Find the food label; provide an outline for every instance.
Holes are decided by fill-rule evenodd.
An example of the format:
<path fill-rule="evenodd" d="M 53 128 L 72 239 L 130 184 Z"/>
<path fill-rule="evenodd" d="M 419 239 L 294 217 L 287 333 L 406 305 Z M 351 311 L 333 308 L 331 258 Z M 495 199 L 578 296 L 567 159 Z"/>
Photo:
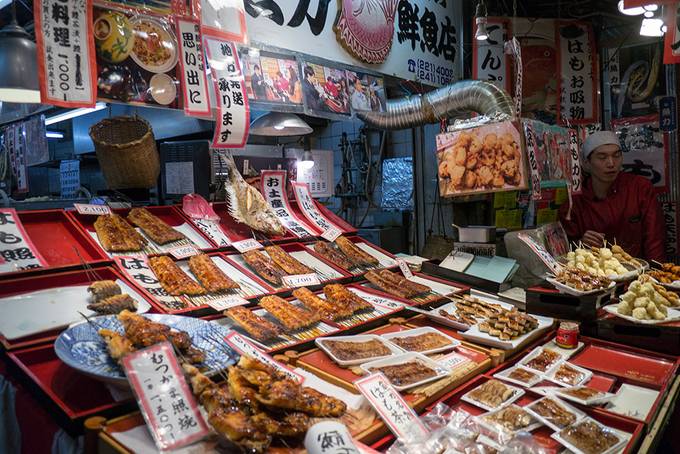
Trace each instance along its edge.
<path fill-rule="evenodd" d="M 375 373 L 353 382 L 357 389 L 362 393 L 395 435 L 402 438 L 409 439 L 420 436 L 423 437 L 427 435 L 426 429 L 414 411 L 409 407 L 401 396 L 382 373 Z"/>
<path fill-rule="evenodd" d="M 106 215 L 111 214 L 111 210 L 109 206 L 105 205 L 83 204 L 78 203 L 74 203 L 74 207 L 79 214 L 88 215 Z"/>
<path fill-rule="evenodd" d="M 231 241 L 224 231 L 222 229 L 219 223 L 215 221 L 204 219 L 192 219 L 193 224 L 214 242 L 219 247 L 225 247 L 230 245 Z"/>
<path fill-rule="evenodd" d="M 232 245 L 238 252 L 243 253 L 252 250 L 258 249 L 262 249 L 263 245 L 254 239 L 246 239 L 232 243 Z"/>
<path fill-rule="evenodd" d="M 303 214 L 307 220 L 324 232 L 331 228 L 340 229 L 321 213 L 318 209 L 312 197 L 307 183 L 291 182 L 295 194 L 295 198 Z"/>
<path fill-rule="evenodd" d="M 305 436 L 304 445 L 308 454 L 363 454 L 355 444 L 346 426 L 338 421 L 332 420 L 330 421 L 323 421 L 315 424 L 309 428 Z"/>
<path fill-rule="evenodd" d="M 43 258 L 30 240 L 15 210 L 13 209 L 0 209 L 0 273 L 16 271 L 34 268 L 39 268 L 48 264 Z"/>
<path fill-rule="evenodd" d="M 405 278 L 408 279 L 413 277 L 413 275 L 407 263 L 402 259 L 396 259 L 396 262 L 398 265 Z"/>
<path fill-rule="evenodd" d="M 318 276 L 314 273 L 308 273 L 310 274 L 290 275 L 281 277 L 284 285 L 291 288 L 302 287 L 316 285 L 321 285 Z"/>
<path fill-rule="evenodd" d="M 141 408 L 144 418 L 158 448 L 162 451 L 174 449 L 190 444 L 208 435 L 209 431 L 175 357 L 172 345 L 166 341 L 126 355 L 123 359 L 123 368 Z"/>
<path fill-rule="evenodd" d="M 260 350 L 251 342 L 237 332 L 233 331 L 225 337 L 225 341 L 240 354 L 250 356 L 268 365 L 281 372 L 290 378 L 300 383 L 304 383 L 304 377 L 276 361 L 268 355 Z"/>
<path fill-rule="evenodd" d="M 187 116 L 211 116 L 211 109 L 204 61 L 199 22 L 177 18 L 176 28 L 178 32 L 180 56 L 179 60 L 182 71 L 182 91 L 184 95 L 184 111 Z"/>
<path fill-rule="evenodd" d="M 173 248 L 168 251 L 174 258 L 179 260 L 196 255 L 200 252 L 192 245 L 187 245 L 185 246 L 181 246 Z"/>
<path fill-rule="evenodd" d="M 577 195 L 582 193 L 582 172 L 579 148 L 577 132 L 573 129 L 569 129 L 569 144 L 571 168 L 571 178 L 569 190 L 572 195 Z"/>
<path fill-rule="evenodd" d="M 470 359 L 458 353 L 454 352 L 447 355 L 436 360 L 437 363 L 450 371 L 452 371 L 457 368 L 470 361 Z"/>
<path fill-rule="evenodd" d="M 210 300 L 206 301 L 209 306 L 218 311 L 222 311 L 232 307 L 245 305 L 249 303 L 249 301 L 240 296 L 236 295 L 232 295 Z"/>
<path fill-rule="evenodd" d="M 284 226 L 295 235 L 298 237 L 307 237 L 315 235 L 311 228 L 299 221 L 297 217 L 293 214 L 287 198 L 286 189 L 286 178 L 287 172 L 283 170 L 263 170 L 261 173 L 261 191 L 265 199 L 272 208 L 274 212 Z"/>
<path fill-rule="evenodd" d="M 342 233 L 340 230 L 334 227 L 330 227 L 329 229 L 325 230 L 321 236 L 323 238 L 330 242 L 332 242 L 336 240 Z"/>

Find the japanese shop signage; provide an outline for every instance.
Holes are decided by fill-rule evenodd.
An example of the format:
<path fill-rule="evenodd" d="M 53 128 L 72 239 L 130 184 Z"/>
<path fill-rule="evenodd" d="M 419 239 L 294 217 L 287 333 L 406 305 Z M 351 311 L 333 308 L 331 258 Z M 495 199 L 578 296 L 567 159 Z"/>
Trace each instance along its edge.
<path fill-rule="evenodd" d="M 91 0 L 36 0 L 34 4 L 34 11 L 41 98 L 42 103 L 68 107 L 93 107 L 96 100 L 96 75 L 92 21 L 93 6 Z"/>
<path fill-rule="evenodd" d="M 527 152 L 527 156 L 529 164 L 532 195 L 533 198 L 540 198 L 541 180 L 540 178 L 539 165 L 536 154 L 536 137 L 531 122 L 527 121 L 523 122 Z"/>
<path fill-rule="evenodd" d="M 230 245 L 232 243 L 230 239 L 222 228 L 219 222 L 206 219 L 199 219 L 191 218 L 191 222 L 202 232 L 212 240 L 219 247 L 225 247 Z"/>
<path fill-rule="evenodd" d="M 375 373 L 354 382 L 355 386 L 367 399 L 390 429 L 397 437 L 410 438 L 414 435 L 424 436 L 428 432 L 414 411 L 409 407 L 401 396 L 382 373 Z"/>
<path fill-rule="evenodd" d="M 249 127 L 249 108 L 244 79 L 235 47 L 233 43 L 220 40 L 206 36 L 205 41 L 209 65 L 214 84 L 217 101 L 218 112 L 212 144 L 213 148 L 240 148 L 244 146 L 247 140 Z"/>
<path fill-rule="evenodd" d="M 512 66 L 509 55 L 505 54 L 504 48 L 504 44 L 510 35 L 510 20 L 504 18 L 488 17 L 487 28 L 489 38 L 485 41 L 473 40 L 473 48 L 472 52 L 473 60 L 473 79 L 483 80 L 491 82 L 510 93 L 512 85 L 511 72 Z M 473 36 L 476 31 L 476 23 L 473 23 L 473 28 L 472 32 Z"/>
<path fill-rule="evenodd" d="M 677 202 L 665 202 L 661 204 L 664 216 L 666 235 L 666 243 L 665 251 L 668 259 L 671 260 L 676 256 L 680 255 L 680 251 L 678 247 L 678 217 Z"/>
<path fill-rule="evenodd" d="M 38 268 L 48 265 L 30 240 L 15 210 L 6 208 L 0 209 L 0 273 L 16 271 L 34 268 Z"/>
<path fill-rule="evenodd" d="M 338 226 L 334 224 L 318 210 L 312 197 L 307 183 L 291 182 L 295 194 L 295 198 L 304 216 L 314 225 L 315 225 L 323 232 L 331 228 L 336 228 L 340 230 Z"/>
<path fill-rule="evenodd" d="M 249 41 L 254 43 L 273 44 L 280 48 L 303 53 L 343 64 L 358 66 L 409 80 L 418 80 L 426 84 L 438 86 L 447 84 L 459 78 L 462 39 L 461 14 L 461 3 L 450 0 L 373 0 L 369 2 L 349 2 L 345 0 L 321 0 L 313 3 L 308 0 L 244 0 Z"/>
<path fill-rule="evenodd" d="M 571 173 L 570 190 L 572 194 L 576 195 L 582 193 L 582 168 L 580 158 L 578 139 L 578 135 L 577 131 L 573 129 L 569 129 L 569 147 L 570 155 Z"/>
<path fill-rule="evenodd" d="M 665 17 L 664 22 L 668 28 L 664 36 L 664 64 L 671 64 L 680 63 L 680 23 L 677 21 L 680 16 L 680 2 L 666 6 L 664 9 Z"/>
<path fill-rule="evenodd" d="M 3 145 L 9 157 L 9 164 L 11 168 L 11 173 L 14 177 L 16 182 L 16 188 L 11 193 L 25 193 L 29 191 L 28 170 L 26 155 L 26 144 L 25 137 L 23 133 L 23 128 L 9 126 L 3 130 Z"/>
<path fill-rule="evenodd" d="M 183 308 L 184 304 L 181 299 L 170 295 L 162 287 L 159 280 L 151 269 L 145 257 L 125 256 L 118 256 L 114 258 L 123 271 L 131 280 L 142 288 L 150 295 L 165 305 L 171 308 L 175 307 L 179 309 Z"/>
<path fill-rule="evenodd" d="M 311 426 L 305 435 L 304 444 L 308 454 L 360 454 L 362 453 L 355 444 L 347 428 L 343 423 L 336 421 L 329 420 L 319 422 Z"/>
<path fill-rule="evenodd" d="M 225 337 L 225 341 L 240 354 L 249 356 L 273 368 L 299 383 L 304 382 L 304 377 L 296 372 L 281 364 L 259 349 L 251 342 L 243 336 L 233 330 L 232 332 Z"/>
<path fill-rule="evenodd" d="M 202 33 L 207 36 L 212 36 L 221 39 L 241 43 L 247 42 L 246 33 L 246 21 L 243 0 L 206 0 L 204 1 L 196 1 L 195 4 L 200 7 L 201 29 Z"/>
<path fill-rule="evenodd" d="M 675 96 L 664 96 L 659 101 L 659 122 L 661 131 L 672 132 L 677 128 L 676 105 Z"/>
<path fill-rule="evenodd" d="M 261 191 L 265 199 L 273 209 L 275 214 L 286 228 L 298 237 L 316 236 L 312 229 L 297 219 L 293 214 L 287 198 L 286 189 L 286 176 L 287 172 L 284 170 L 263 170 L 261 173 Z"/>
<path fill-rule="evenodd" d="M 203 54 L 203 48 L 200 31 L 199 22 L 177 18 L 176 27 L 178 34 L 182 86 L 182 91 L 184 95 L 184 111 L 186 115 L 195 116 L 211 116 L 211 109 Z"/>
<path fill-rule="evenodd" d="M 590 24 L 570 21 L 556 21 L 556 40 L 559 64 L 558 79 L 558 121 L 562 124 L 568 122 L 572 124 L 594 123 L 598 121 L 597 92 L 598 88 L 597 61 L 597 55 L 593 30 Z"/>
<path fill-rule="evenodd" d="M 157 447 L 162 451 L 178 448 L 192 443 L 208 435 L 209 431 L 181 370 L 170 343 L 164 342 L 126 355 L 122 361 L 123 368 L 139 403 L 145 420 Z"/>

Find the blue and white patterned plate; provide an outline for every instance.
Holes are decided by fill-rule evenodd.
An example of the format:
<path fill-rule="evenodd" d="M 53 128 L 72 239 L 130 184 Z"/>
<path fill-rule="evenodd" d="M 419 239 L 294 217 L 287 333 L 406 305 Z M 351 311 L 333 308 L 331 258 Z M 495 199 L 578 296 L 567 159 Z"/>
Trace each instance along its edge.
<path fill-rule="evenodd" d="M 55 351 L 58 357 L 69 366 L 96 379 L 119 386 L 127 384 L 127 380 L 121 367 L 110 357 L 104 340 L 98 333 L 98 329 L 104 328 L 123 333 L 123 327 L 114 315 L 91 318 L 98 328 L 86 322 L 75 325 L 62 332 L 55 342 Z M 194 346 L 206 353 L 206 361 L 198 367 L 206 367 L 208 374 L 224 369 L 238 360 L 238 354 L 223 341 L 218 345 L 211 339 L 224 339 L 230 330 L 218 324 L 194 318 L 180 316 L 160 314 L 144 314 L 143 316 L 153 321 L 165 324 L 173 329 L 187 332 L 190 336 Z"/>

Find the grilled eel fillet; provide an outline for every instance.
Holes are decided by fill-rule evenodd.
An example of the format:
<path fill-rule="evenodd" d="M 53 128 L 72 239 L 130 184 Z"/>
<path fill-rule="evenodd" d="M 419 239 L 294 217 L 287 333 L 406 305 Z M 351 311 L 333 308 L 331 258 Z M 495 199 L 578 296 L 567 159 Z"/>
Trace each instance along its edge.
<path fill-rule="evenodd" d="M 91 293 L 90 300 L 91 303 L 96 303 L 112 296 L 121 294 L 122 292 L 120 287 L 115 281 L 111 280 L 100 280 L 92 282 L 88 287 L 86 292 Z"/>
<path fill-rule="evenodd" d="M 344 254 L 357 265 L 371 265 L 375 266 L 379 265 L 379 260 L 362 250 L 351 241 L 343 236 L 339 236 L 335 241 L 335 243 Z"/>
<path fill-rule="evenodd" d="M 135 313 L 137 309 L 137 303 L 129 294 L 119 294 L 108 297 L 87 305 L 87 309 L 103 315 L 117 314 L 124 310 L 128 310 Z"/>
<path fill-rule="evenodd" d="M 267 257 L 258 250 L 252 250 L 243 253 L 242 256 L 247 264 L 260 276 L 269 282 L 277 286 L 283 285 L 281 277 L 287 274 L 270 258 Z"/>
<path fill-rule="evenodd" d="M 344 310 L 350 311 L 353 313 L 363 310 L 372 310 L 373 306 L 340 284 L 329 284 L 324 287 L 324 293 L 328 301 Z"/>
<path fill-rule="evenodd" d="M 123 218 L 116 214 L 100 215 L 95 222 L 94 227 L 98 238 L 104 249 L 109 252 L 139 251 L 145 246 L 147 241 L 129 224 Z"/>
<path fill-rule="evenodd" d="M 319 318 L 318 314 L 312 312 L 294 305 L 283 299 L 277 296 L 264 296 L 259 302 L 260 306 L 264 308 L 282 324 L 286 328 L 290 330 L 298 330 L 309 326 L 318 322 Z"/>
<path fill-rule="evenodd" d="M 213 261 L 210 257 L 204 254 L 199 254 L 192 256 L 189 260 L 189 268 L 203 286 L 209 292 L 220 292 L 240 288 L 239 284 L 228 277 Z"/>
<path fill-rule="evenodd" d="M 357 266 L 347 256 L 338 249 L 329 243 L 322 241 L 317 241 L 314 245 L 314 251 L 334 264 L 344 269 L 348 270 Z"/>
<path fill-rule="evenodd" d="M 407 298 L 412 298 L 419 294 L 430 292 L 430 287 L 409 280 L 398 274 L 385 270 L 375 271 L 373 270 L 366 273 L 365 277 L 371 282 L 387 292 L 396 296 L 401 296 Z"/>
<path fill-rule="evenodd" d="M 126 218 L 135 225 L 143 230 L 146 235 L 158 244 L 165 244 L 173 241 L 177 241 L 186 238 L 183 234 L 176 230 L 144 208 L 132 208 Z"/>
<path fill-rule="evenodd" d="M 176 265 L 172 259 L 167 256 L 158 256 L 149 258 L 149 265 L 159 281 L 162 287 L 168 294 L 173 296 L 186 295 L 192 296 L 197 295 L 202 295 L 206 293 L 205 289 L 199 284 L 193 280 Z"/>
<path fill-rule="evenodd" d="M 319 297 L 307 288 L 303 287 L 293 290 L 292 294 L 307 308 L 317 313 L 321 318 L 328 319 L 333 321 L 348 317 L 352 315 L 354 311 L 347 307 L 341 307 Z"/>
<path fill-rule="evenodd" d="M 230 308 L 223 313 L 235 322 L 240 326 L 251 336 L 257 340 L 264 341 L 277 337 L 283 333 L 282 329 L 278 326 L 259 316 L 258 316 L 251 311 L 240 306 Z"/>
<path fill-rule="evenodd" d="M 274 245 L 265 247 L 265 250 L 274 263 L 280 267 L 286 274 L 293 275 L 314 273 L 314 270 L 308 267 L 296 259 L 280 247 L 280 246 Z"/>

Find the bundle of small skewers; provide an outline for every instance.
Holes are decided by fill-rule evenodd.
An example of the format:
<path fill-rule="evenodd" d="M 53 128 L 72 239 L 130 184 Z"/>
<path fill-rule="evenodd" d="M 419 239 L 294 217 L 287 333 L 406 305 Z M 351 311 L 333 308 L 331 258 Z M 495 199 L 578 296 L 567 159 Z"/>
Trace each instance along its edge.
<path fill-rule="evenodd" d="M 648 272 L 648 275 L 652 277 L 659 282 L 663 284 L 672 284 L 680 280 L 680 266 L 676 265 L 672 263 L 663 263 L 655 262 L 656 265 L 660 267 L 660 269 L 652 270 Z"/>
<path fill-rule="evenodd" d="M 660 285 L 654 282 L 648 274 L 643 274 L 636 280 L 632 282 L 628 288 L 627 292 L 620 297 L 620 301 L 617 306 L 617 313 L 626 316 L 630 316 L 637 320 L 650 320 L 663 321 L 667 319 L 668 315 L 668 307 L 680 307 L 680 299 L 677 294 L 666 289 Z"/>
<path fill-rule="evenodd" d="M 639 270 L 643 271 L 643 265 L 629 254 L 619 245 L 605 242 L 602 247 L 587 247 L 580 243 L 566 255 L 566 265 L 599 277 L 606 277 L 614 279 L 631 271 Z"/>

